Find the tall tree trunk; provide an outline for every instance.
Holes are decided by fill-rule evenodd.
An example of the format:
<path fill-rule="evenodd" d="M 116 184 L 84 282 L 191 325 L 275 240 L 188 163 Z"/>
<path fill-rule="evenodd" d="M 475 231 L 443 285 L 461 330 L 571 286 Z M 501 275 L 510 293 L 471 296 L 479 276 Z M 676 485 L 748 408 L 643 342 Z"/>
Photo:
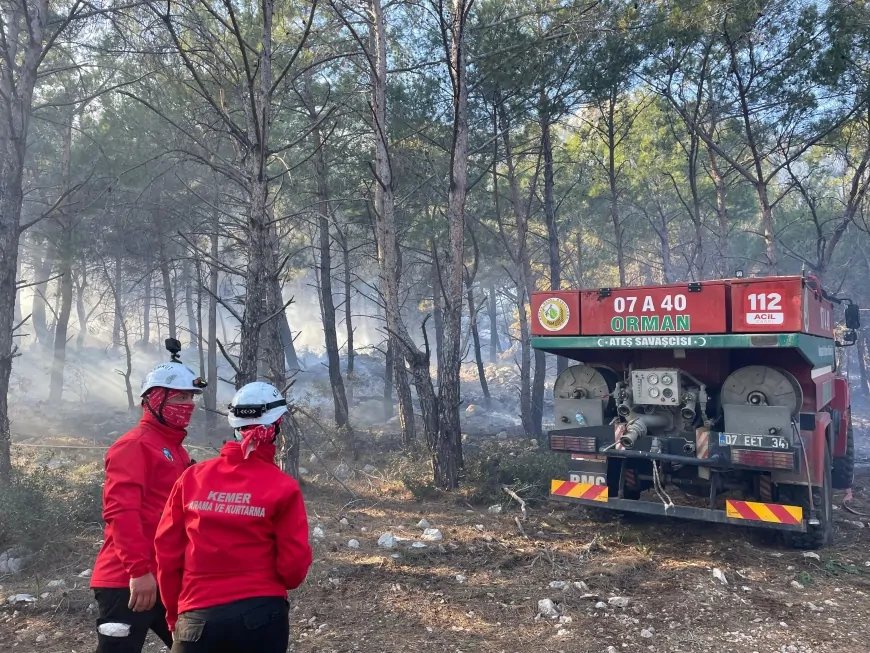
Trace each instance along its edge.
<path fill-rule="evenodd" d="M 189 346 L 199 345 L 199 334 L 197 313 L 194 308 L 193 290 L 191 280 L 191 269 L 189 261 L 185 261 L 183 268 L 185 304 L 185 311 L 187 315 L 189 338 Z"/>
<path fill-rule="evenodd" d="M 437 251 L 433 242 L 430 249 L 431 254 L 433 258 L 431 269 L 432 297 L 433 301 L 433 319 L 435 335 L 436 362 L 439 370 L 440 368 L 441 351 L 444 335 L 444 318 L 442 305 L 444 292 L 441 286 L 441 281 L 439 271 L 439 265 L 437 259 Z"/>
<path fill-rule="evenodd" d="M 716 263 L 717 277 L 722 278 L 727 278 L 733 275 L 730 247 L 729 230 L 729 219 L 726 200 L 726 182 L 719 168 L 716 156 L 712 149 L 708 148 L 708 153 L 710 165 L 710 174 L 714 185 L 716 196 L 716 202 L 718 253 Z"/>
<path fill-rule="evenodd" d="M 350 251 L 346 236 L 340 232 L 340 241 L 342 252 L 344 295 L 344 310 L 346 333 L 347 362 L 346 366 L 347 396 L 348 406 L 353 402 L 354 368 L 355 359 L 353 317 L 352 312 L 352 281 L 350 265 Z"/>
<path fill-rule="evenodd" d="M 384 420 L 388 420 L 392 418 L 394 414 L 393 391 L 393 387 L 396 376 L 395 366 L 396 346 L 394 337 L 388 336 L 385 358 L 383 385 L 383 416 Z"/>
<path fill-rule="evenodd" d="M 85 293 L 88 286 L 87 271 L 87 262 L 81 261 L 81 283 L 76 283 L 76 309 L 79 326 L 76 343 L 78 350 L 82 350 L 85 345 L 88 332 L 88 316 L 85 304 Z"/>
<path fill-rule="evenodd" d="M 550 290 L 561 290 L 562 275 L 556 211 L 553 162 L 553 154 L 549 116 L 542 112 L 539 118 L 542 134 L 542 147 L 544 163 L 544 212 L 547 226 L 548 240 L 548 252 L 550 272 Z M 568 367 L 569 359 L 559 356 L 557 360 L 557 372 L 561 372 Z"/>
<path fill-rule="evenodd" d="M 121 345 L 122 331 L 122 320 L 121 299 L 122 267 L 120 255 L 116 255 L 114 261 L 114 277 L 113 288 L 114 286 L 113 296 L 115 312 L 113 328 L 113 348 L 115 349 Z"/>
<path fill-rule="evenodd" d="M 8 392 L 13 358 L 17 349 L 13 338 L 14 316 L 20 233 L 20 220 L 23 197 L 22 186 L 24 162 L 33 92 L 40 63 L 43 59 L 43 47 L 44 29 L 49 16 L 47 0 L 33 0 L 25 3 L 11 3 L 4 7 L 4 39 L 2 55 L 5 63 L 0 69 L 0 92 L 3 98 L 4 113 L 0 119 L 0 484 L 7 484 L 11 477 L 11 437 L 8 410 Z M 9 61 L 15 62 L 13 67 L 5 64 Z M 20 34 L 25 28 L 28 34 Z"/>
<path fill-rule="evenodd" d="M 386 107 L 387 43 L 386 27 L 381 0 L 371 0 L 369 7 L 371 13 L 370 40 L 373 51 L 373 64 L 370 70 L 372 93 L 372 124 L 375 137 L 375 167 L 377 179 L 375 197 L 376 230 L 381 287 L 385 303 L 386 327 L 390 335 L 396 338 L 395 364 L 401 423 L 404 442 L 414 442 L 414 422 L 413 407 L 410 403 L 410 389 L 404 390 L 407 383 L 404 364 L 398 363 L 403 354 L 413 366 L 413 343 L 406 330 L 400 312 L 398 279 L 399 271 L 398 245 L 396 229 L 394 184 L 389 153 L 387 113 Z M 428 386 L 415 368 L 414 376 L 417 388 L 426 427 L 427 442 L 433 441 L 437 434 L 430 429 L 437 426 L 437 416 L 426 415 L 426 411 L 436 409 L 434 394 L 430 378 Z"/>
<path fill-rule="evenodd" d="M 33 288 L 31 318 L 37 344 L 46 345 L 50 338 L 46 314 L 48 280 L 52 275 L 56 253 L 56 245 L 45 238 L 43 247 L 35 247 L 32 262 L 35 286 Z"/>
<path fill-rule="evenodd" d="M 626 283 L 626 277 L 623 227 L 619 211 L 618 173 L 616 161 L 616 149 L 618 145 L 615 130 L 616 97 L 611 96 L 608 108 L 607 128 L 608 132 L 607 148 L 608 152 L 608 162 L 607 171 L 610 194 L 610 215 L 613 228 L 620 287 L 624 287 Z"/>
<path fill-rule="evenodd" d="M 496 293 L 494 281 L 490 281 L 488 289 L 488 307 L 490 331 L 490 340 L 489 357 L 491 363 L 496 363 L 498 359 L 498 354 L 501 353 L 500 339 L 498 329 L 498 317 Z"/>
<path fill-rule="evenodd" d="M 583 246 L 583 236 L 582 227 L 578 227 L 575 236 L 574 259 L 573 264 L 578 287 L 582 289 L 584 285 Z"/>
<path fill-rule="evenodd" d="M 355 453 L 354 438 L 349 420 L 348 403 L 343 379 L 341 374 L 339 350 L 336 325 L 336 314 L 332 286 L 332 264 L 330 226 L 331 211 L 329 187 L 329 175 L 324 150 L 324 143 L 318 122 L 320 118 L 316 110 L 311 87 L 311 77 L 309 73 L 305 77 L 304 95 L 312 127 L 313 144 L 315 149 L 314 158 L 319 239 L 320 267 L 320 294 L 324 332 L 330 382 L 332 389 L 336 427 L 346 431 L 345 435 Z"/>
<path fill-rule="evenodd" d="M 282 343 L 286 365 L 288 370 L 300 370 L 300 365 L 295 347 L 294 338 L 289 323 L 286 310 L 280 312 L 278 317 Z M 277 292 L 279 297 L 282 297 L 279 280 L 276 278 L 272 281 L 273 287 L 273 292 Z"/>
<path fill-rule="evenodd" d="M 217 398 L 218 384 L 217 343 L 218 283 L 219 279 L 218 271 L 220 215 L 217 209 L 220 197 L 217 177 L 214 181 L 214 202 L 210 232 L 210 258 L 208 288 L 209 292 L 208 323 L 207 387 L 204 399 L 206 410 L 206 421 L 209 427 L 213 428 L 217 421 Z"/>
<path fill-rule="evenodd" d="M 858 332 L 858 340 L 855 347 L 858 365 L 861 390 L 861 394 L 865 397 L 870 396 L 870 378 L 867 371 L 867 359 L 870 354 L 870 340 L 866 329 Z"/>
<path fill-rule="evenodd" d="M 177 321 L 175 300 L 172 285 L 170 264 L 165 254 L 163 245 L 161 244 L 160 252 L 161 254 L 161 272 L 165 302 L 166 301 L 168 337 L 175 339 L 177 338 Z"/>
<path fill-rule="evenodd" d="M 484 398 L 485 406 L 489 407 L 491 403 L 491 397 L 486 377 L 478 326 L 477 319 L 477 307 L 475 303 L 473 288 L 473 284 L 469 281 L 467 284 L 467 300 L 470 319 L 470 326 L 478 376 Z"/>
<path fill-rule="evenodd" d="M 462 360 L 462 332 L 465 220 L 465 206 L 468 188 L 468 91 L 466 74 L 465 33 L 467 16 L 473 0 L 453 0 L 450 16 L 450 42 L 448 66 L 452 83 L 453 121 L 452 130 L 450 180 L 446 210 L 448 246 L 444 253 L 444 265 L 438 288 L 444 292 L 443 335 L 439 345 L 438 396 L 439 418 L 439 446 L 433 458 L 436 486 L 450 490 L 459 486 L 458 469 L 464 466 L 459 416 L 460 396 L 460 371 Z M 446 458 L 440 452 L 449 445 L 453 454 Z"/>
<path fill-rule="evenodd" d="M 142 342 L 145 349 L 149 348 L 151 335 L 151 318 L 152 296 L 152 273 L 149 271 L 144 280 L 143 318 L 143 331 Z"/>
<path fill-rule="evenodd" d="M 73 280 L 72 276 L 73 246 L 73 218 L 68 209 L 68 202 L 66 199 L 61 207 L 60 226 L 60 274 L 62 275 L 58 281 L 60 301 L 54 333 L 54 352 L 50 379 L 49 402 L 53 405 L 59 406 L 63 396 L 64 376 L 68 330 L 73 300 Z M 72 115 L 70 115 L 63 134 L 62 173 L 62 193 L 67 194 L 70 187 L 70 165 L 72 130 Z"/>
<path fill-rule="evenodd" d="M 527 309 L 532 284 L 530 263 L 527 250 L 528 215 L 520 197 L 520 190 L 513 159 L 510 137 L 510 125 L 504 104 L 499 104 L 500 122 L 504 148 L 504 155 L 516 228 L 517 248 L 514 258 L 516 281 L 516 304 L 519 316 L 521 357 L 520 368 L 520 406 L 521 418 L 526 436 L 532 436 L 536 434 L 534 409 L 532 403 L 531 355 L 529 318 Z"/>

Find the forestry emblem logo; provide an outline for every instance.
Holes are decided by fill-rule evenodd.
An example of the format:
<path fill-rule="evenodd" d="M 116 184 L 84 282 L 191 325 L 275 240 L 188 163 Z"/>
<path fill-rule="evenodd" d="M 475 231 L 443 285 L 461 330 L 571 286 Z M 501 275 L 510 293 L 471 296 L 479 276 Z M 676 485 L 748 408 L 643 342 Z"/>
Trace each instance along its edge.
<path fill-rule="evenodd" d="M 566 302 L 558 298 L 549 298 L 543 301 L 538 311 L 538 318 L 539 322 L 543 328 L 549 331 L 559 331 L 565 326 L 569 319 L 570 315 L 570 311 Z"/>

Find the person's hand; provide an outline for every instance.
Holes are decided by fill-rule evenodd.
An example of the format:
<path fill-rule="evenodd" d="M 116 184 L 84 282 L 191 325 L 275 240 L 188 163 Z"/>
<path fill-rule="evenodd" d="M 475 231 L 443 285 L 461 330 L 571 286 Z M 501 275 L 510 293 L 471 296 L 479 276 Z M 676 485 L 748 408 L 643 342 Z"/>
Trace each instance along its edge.
<path fill-rule="evenodd" d="M 153 574 L 149 572 L 145 575 L 137 578 L 130 579 L 130 598 L 128 606 L 133 612 L 143 612 L 151 609 L 155 605 L 157 597 L 157 585 L 156 580 Z"/>

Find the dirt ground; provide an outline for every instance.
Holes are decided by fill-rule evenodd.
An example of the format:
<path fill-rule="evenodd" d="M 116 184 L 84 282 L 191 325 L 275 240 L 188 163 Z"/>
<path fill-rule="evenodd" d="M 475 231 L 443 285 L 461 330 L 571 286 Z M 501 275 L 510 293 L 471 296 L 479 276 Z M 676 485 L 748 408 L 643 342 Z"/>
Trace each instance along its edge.
<path fill-rule="evenodd" d="M 399 482 L 380 471 L 357 472 L 348 483 L 359 494 L 355 500 L 325 475 L 314 476 L 304 486 L 312 530 L 319 525 L 324 537 L 312 537 L 316 559 L 304 586 L 292 595 L 295 651 L 325 653 L 425 651 L 516 653 L 612 653 L 623 650 L 680 653 L 867 653 L 870 649 L 870 420 L 855 417 L 858 471 L 850 507 L 862 515 L 844 509 L 842 492 L 836 495 L 836 542 L 813 558 L 784 548 L 760 531 L 656 518 L 618 517 L 602 520 L 584 509 L 547 503 L 533 507 L 525 520 L 507 496 L 500 514 L 453 498 L 424 502 L 413 501 Z M 79 572 L 91 566 L 101 534 L 97 528 L 81 537 L 81 547 L 72 557 L 19 576 L 0 576 L 0 651 L 79 653 L 94 651 L 92 596 Z M 443 533 L 443 540 L 420 549 L 409 546 L 422 537 L 421 518 Z M 393 551 L 378 547 L 376 539 L 387 531 L 403 539 Z M 21 591 L 40 597 L 33 604 L 8 604 L 4 598 Z M 556 619 L 537 616 L 541 599 L 552 599 L 557 611 Z M 49 581 L 63 579 L 67 587 L 47 590 Z M 728 584 L 714 578 L 714 569 L 721 570 Z M 360 541 L 359 549 L 348 548 L 351 538 Z M 145 650 L 162 650 L 153 640 Z"/>

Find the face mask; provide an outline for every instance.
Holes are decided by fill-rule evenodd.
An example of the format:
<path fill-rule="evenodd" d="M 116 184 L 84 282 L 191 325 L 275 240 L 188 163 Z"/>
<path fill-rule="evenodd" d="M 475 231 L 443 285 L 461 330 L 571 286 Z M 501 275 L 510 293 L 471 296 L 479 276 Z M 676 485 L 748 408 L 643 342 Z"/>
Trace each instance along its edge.
<path fill-rule="evenodd" d="M 163 406 L 163 418 L 167 426 L 174 429 L 181 430 L 186 429 L 190 422 L 196 406 L 192 403 L 188 404 L 175 404 Z"/>

